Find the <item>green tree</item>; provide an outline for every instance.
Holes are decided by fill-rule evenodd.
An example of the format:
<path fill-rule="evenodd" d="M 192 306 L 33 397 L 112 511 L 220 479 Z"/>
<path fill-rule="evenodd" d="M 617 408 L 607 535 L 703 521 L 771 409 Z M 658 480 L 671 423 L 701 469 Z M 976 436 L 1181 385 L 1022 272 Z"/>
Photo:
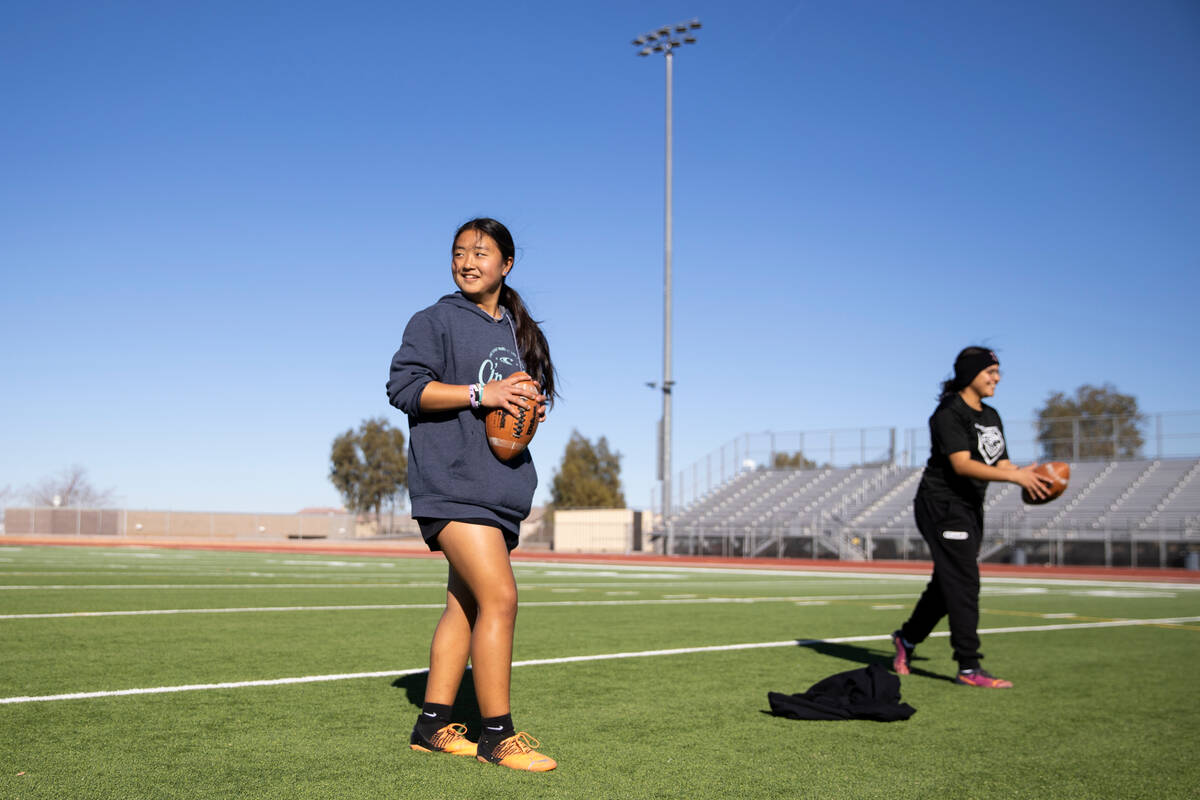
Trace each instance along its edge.
<path fill-rule="evenodd" d="M 394 507 L 407 487 L 407 463 L 404 434 L 400 429 L 393 428 L 384 417 L 363 420 L 357 431 L 349 428 L 332 442 L 330 479 L 340 493 L 347 508 L 356 512 L 373 511 L 378 522 L 384 504 L 390 502 Z"/>
<path fill-rule="evenodd" d="M 620 476 L 620 454 L 611 451 L 605 438 L 601 436 L 595 445 L 574 429 L 565 449 L 562 461 L 554 476 L 551 491 L 551 504 L 557 508 L 626 508 L 626 503 L 621 489 Z"/>
<path fill-rule="evenodd" d="M 798 469 L 816 469 L 818 464 L 805 456 L 800 450 L 790 454 L 782 452 L 775 452 L 773 466 L 777 469 L 791 468 Z"/>
<path fill-rule="evenodd" d="M 1144 441 L 1138 427 L 1144 420 L 1134 396 L 1119 393 L 1113 385 L 1107 383 L 1101 386 L 1083 385 L 1077 388 L 1073 398 L 1059 391 L 1052 393 L 1037 414 L 1037 437 L 1044 460 L 1073 460 L 1139 458 Z"/>

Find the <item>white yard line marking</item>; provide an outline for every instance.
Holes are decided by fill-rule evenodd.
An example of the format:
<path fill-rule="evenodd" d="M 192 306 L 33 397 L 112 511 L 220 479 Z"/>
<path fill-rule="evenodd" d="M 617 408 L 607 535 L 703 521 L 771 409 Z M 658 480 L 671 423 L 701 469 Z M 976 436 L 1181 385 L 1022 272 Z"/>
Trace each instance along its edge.
<path fill-rule="evenodd" d="M 178 692 L 276 686 L 371 678 L 397 677 L 425 672 L 426 668 L 322 675 L 202 684 L 197 684 L 36 696 L 25 696 L 0 698 L 0 704 L 6 704 L 104 698 L 122 696 L 173 693 Z M 692 647 L 528 660 L 513 662 L 512 667 L 566 664 L 610 660 L 696 654 L 835 643 L 850 643 L 890 640 L 892 634 L 873 634 L 823 639 L 795 640 Z M 1173 617 L 1156 619 L 1139 619 L 983 629 L 979 634 L 1026 633 L 1078 629 L 1180 624 L 1200 621 L 1200 617 Z M 949 637 L 949 631 L 939 631 L 930 635 L 934 637 Z"/>
<path fill-rule="evenodd" d="M 118 611 L 43 613 L 0 615 L 0 620 L 49 619 L 111 617 L 146 616 L 192 614 L 217 614 L 316 611 L 386 610 L 439 609 L 446 607 L 444 603 L 429 603 L 425 604 L 381 604 L 314 606 L 219 608 L 134 610 Z"/>
<path fill-rule="evenodd" d="M 864 579 L 871 582 L 886 580 L 928 582 L 929 571 L 902 573 L 886 571 L 871 572 L 791 569 L 774 569 L 746 567 L 725 567 L 670 565 L 636 565 L 604 564 L 603 570 L 618 570 L 625 569 L 643 571 L 653 569 L 661 571 L 787 577 L 812 577 L 835 581 L 848 578 Z M 1183 583 L 1147 580 L 1141 581 L 1111 580 L 1083 577 L 1044 578 L 1033 575 L 1023 576 L 984 576 L 982 580 L 984 585 L 992 582 L 1048 585 L 1132 587 L 1200 591 L 1200 583 Z M 583 571 L 598 568 L 593 564 L 578 564 L 547 562 L 524 561 L 513 566 L 552 568 L 560 570 L 567 568 Z"/>
<path fill-rule="evenodd" d="M 1074 596 L 1098 597 L 1107 598 L 1172 598 L 1177 595 L 1173 592 L 1139 590 L 1135 591 L 1118 589 L 1104 589 L 1102 590 L 1070 591 L 1065 593 Z"/>
<path fill-rule="evenodd" d="M 843 582 L 847 579 L 860 579 L 871 582 L 882 580 L 911 581 L 928 581 L 930 575 L 926 569 L 915 567 L 913 572 L 870 571 L 843 571 L 834 569 L 772 568 L 734 566 L 646 564 L 640 563 L 578 563 L 554 561 L 522 560 L 513 564 L 515 571 L 552 570 L 559 575 L 569 571 L 585 576 L 589 572 L 681 573 L 723 575 L 754 575 L 780 577 L 810 577 Z M 1200 591 L 1200 583 L 1181 583 L 1149 580 L 1133 581 L 1081 577 L 1043 578 L 1034 575 L 1017 576 L 989 576 L 982 579 L 985 585 L 990 582 L 1056 585 L 1081 585 L 1152 588 Z M 0 549 L 31 556 L 25 561 L 37 563 L 84 564 L 90 562 L 83 553 L 79 558 L 64 558 L 38 552 L 22 546 L 7 546 Z M 161 555 L 165 558 L 194 559 L 197 565 L 211 563 L 226 564 L 224 560 L 203 553 L 185 554 L 172 551 Z M 364 562 L 373 566 L 388 566 L 405 561 L 404 555 L 384 556 Z M 295 559 L 298 565 L 327 565 L 326 556 L 313 553 L 311 558 L 303 560 Z M 267 554 L 238 553 L 242 561 L 254 562 L 256 556 Z M 279 563 L 281 559 L 277 556 L 262 559 L 262 563 Z M 113 551 L 111 555 L 129 556 L 126 551 Z"/>
<path fill-rule="evenodd" d="M 0 614 L 0 620 L 58 619 L 79 618 L 146 616 L 185 614 L 215 614 L 314 611 L 408 610 L 439 609 L 445 606 L 443 602 L 430 603 L 382 604 L 357 604 L 199 608 L 25 613 L 21 614 Z M 876 594 L 739 597 L 698 597 L 694 595 L 665 595 L 661 598 L 615 600 L 524 601 L 521 607 L 563 607 L 710 604 L 794 603 L 798 605 L 824 605 L 840 601 L 908 600 L 915 596 L 915 592 Z M 1045 589 L 993 588 L 982 591 L 985 596 L 1011 596 L 1029 594 L 1051 594 Z M 442 587 L 441 583 L 426 584 L 382 584 L 388 588 Z M 896 604 L 877 604 L 874 610 L 894 610 L 904 607 Z M 346 584 L 350 588 L 378 587 L 382 585 Z M 584 590 L 556 588 L 551 592 L 578 592 Z M 265 584 L 248 586 L 255 589 L 277 585 Z M 633 594 L 633 592 L 610 592 L 605 595 Z M 288 588 L 311 588 L 307 585 L 289 585 Z M 143 585 L 128 588 L 150 588 Z"/>
<path fill-rule="evenodd" d="M 366 678 L 395 677 L 428 671 L 424 668 L 408 670 L 354 673 L 275 679 L 159 687 L 98 692 L 85 692 L 47 696 L 18 697 L 0 698 L 0 704 L 51 701 L 168 693 L 191 691 L 229 689 L 310 683 Z"/>
<path fill-rule="evenodd" d="M 637 579 L 636 583 L 588 582 L 587 586 L 628 587 L 647 587 L 654 576 L 671 583 L 693 575 L 688 587 L 707 586 L 759 585 L 783 579 L 800 577 L 817 579 L 818 583 L 845 585 L 854 583 L 875 584 L 882 582 L 928 582 L 929 573 L 857 572 L 837 572 L 798 569 L 728 568 L 693 566 L 604 564 L 601 569 L 596 565 L 529 561 L 514 564 L 514 571 L 528 573 L 535 581 L 539 572 L 548 577 L 552 574 L 586 580 L 596 577 L 611 577 L 614 573 Z M 1042 578 L 1035 576 L 984 576 L 983 587 L 1009 584 L 1081 587 L 1110 587 L 1119 591 L 1146 589 L 1174 592 L 1200 591 L 1200 583 L 1185 583 L 1147 580 L 1137 581 L 1095 579 L 1084 577 Z M 136 588 L 125 585 L 0 586 L 0 590 L 19 589 Z M 367 583 L 297 585 L 263 584 L 261 588 L 338 588 L 367 585 Z M 249 571 L 243 567 L 233 573 L 254 577 L 316 577 L 310 574 L 299 575 L 257 570 Z M 210 586 L 159 584 L 144 588 L 257 588 L 256 583 L 237 586 L 222 584 Z M 754 576 L 760 580 L 702 581 L 703 576 Z M 521 581 L 524 588 L 548 588 L 555 584 L 532 584 Z M 76 573 L 45 573 L 50 574 L 105 574 L 97 571 L 84 571 Z M 219 574 L 205 570 L 189 573 L 197 576 Z M 39 574 L 26 571 L 0 574 Z M 393 573 L 385 576 L 393 580 L 401 576 Z M 356 578 L 370 578 L 376 576 L 360 574 Z M 189 566 L 210 567 L 197 563 Z M 373 585 L 396 585 L 382 583 Z"/>
<path fill-rule="evenodd" d="M 0 615 L 0 620 L 114 617 L 186 614 L 214 614 L 313 611 L 400 610 L 439 609 L 445 607 L 445 602 L 432 603 L 285 606 L 279 607 L 251 607 L 135 610 L 80 612 L 55 612 Z M 804 597 L 800 596 L 747 598 L 743 597 L 673 598 L 651 599 L 534 601 L 521 602 L 522 607 L 634 606 L 645 605 L 728 604 L 746 605 L 762 602 L 780 603 L 829 602 L 837 600 L 864 600 L 906 598 L 914 595 L 856 595 L 850 596 Z"/>
<path fill-rule="evenodd" d="M 342 588 L 445 588 L 445 580 L 433 582 L 341 583 L 316 583 L 292 584 L 270 583 L 217 584 L 85 584 L 23 585 L 0 585 L 0 590 L 65 590 L 88 589 L 98 590 L 149 589 L 196 589 L 201 590 L 224 589 L 315 589 Z"/>

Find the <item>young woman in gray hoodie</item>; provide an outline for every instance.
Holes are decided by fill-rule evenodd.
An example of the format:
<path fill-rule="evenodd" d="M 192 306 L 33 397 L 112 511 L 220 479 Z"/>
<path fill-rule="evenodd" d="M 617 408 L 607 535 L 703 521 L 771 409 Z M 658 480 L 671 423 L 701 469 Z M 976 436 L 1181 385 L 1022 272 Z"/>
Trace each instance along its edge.
<path fill-rule="evenodd" d="M 517 544 L 520 521 L 528 515 L 538 478 L 528 449 L 505 462 L 493 455 L 486 441 L 483 417 L 489 409 L 503 408 L 514 414 L 555 398 L 555 372 L 544 335 L 506 279 L 513 266 L 515 249 L 511 233 L 497 220 L 482 218 L 469 221 L 457 230 L 452 245 L 452 276 L 458 290 L 412 316 L 404 332 L 401 347 L 393 357 L 387 391 L 391 404 L 407 414 L 409 423 L 409 491 L 413 514 L 430 549 L 443 552 L 449 564 L 447 604 L 433 636 L 425 701 L 410 739 L 411 749 L 474 756 L 480 760 L 527 771 L 548 771 L 557 762 L 536 750 L 537 740 L 513 727 L 509 697 L 517 592 L 508 554 Z M 468 741 L 464 724 L 451 722 L 452 709 L 469 657 L 482 720 L 478 744 Z M 525 374 L 532 378 L 541 392 L 519 385 Z"/>

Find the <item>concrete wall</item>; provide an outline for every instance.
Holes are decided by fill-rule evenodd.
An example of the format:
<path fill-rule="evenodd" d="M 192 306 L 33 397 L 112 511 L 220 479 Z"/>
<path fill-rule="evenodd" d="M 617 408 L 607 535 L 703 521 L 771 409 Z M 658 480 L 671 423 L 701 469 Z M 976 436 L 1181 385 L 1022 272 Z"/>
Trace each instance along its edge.
<path fill-rule="evenodd" d="M 641 551 L 643 547 L 642 526 L 642 512 L 626 509 L 580 509 L 576 510 L 554 510 L 553 515 L 553 551 L 567 553 L 628 553 Z"/>

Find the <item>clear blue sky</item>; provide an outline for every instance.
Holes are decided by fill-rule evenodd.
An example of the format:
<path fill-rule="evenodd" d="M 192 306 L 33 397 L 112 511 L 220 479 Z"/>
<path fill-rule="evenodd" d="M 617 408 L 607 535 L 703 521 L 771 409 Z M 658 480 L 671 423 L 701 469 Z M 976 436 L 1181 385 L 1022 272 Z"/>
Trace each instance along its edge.
<path fill-rule="evenodd" d="M 447 248 L 455 226 L 474 215 L 493 215 L 512 227 L 520 252 L 512 280 L 548 333 L 564 396 L 533 444 L 543 500 L 572 428 L 621 451 L 627 499 L 641 508 L 649 502 L 660 395 L 643 384 L 661 378 L 664 59 L 636 57 L 631 38 L 661 25 L 700 17 L 704 29 L 675 59 L 675 466 L 682 468 L 743 431 L 923 425 L 958 348 L 976 342 L 996 348 L 1006 375 L 993 402 L 1007 420 L 1028 419 L 1051 391 L 1110 381 L 1150 412 L 1200 408 L 1200 324 L 1200 7 L 1194 0 L 1001 2 L 560 2 L 420 4 L 385 2 L 14 2 L 0 31 L 0 486 L 18 490 L 74 463 L 130 507 L 278 511 L 339 503 L 327 476 L 331 439 L 371 415 L 405 423 L 383 394 L 388 365 L 409 315 L 452 289 Z"/>

